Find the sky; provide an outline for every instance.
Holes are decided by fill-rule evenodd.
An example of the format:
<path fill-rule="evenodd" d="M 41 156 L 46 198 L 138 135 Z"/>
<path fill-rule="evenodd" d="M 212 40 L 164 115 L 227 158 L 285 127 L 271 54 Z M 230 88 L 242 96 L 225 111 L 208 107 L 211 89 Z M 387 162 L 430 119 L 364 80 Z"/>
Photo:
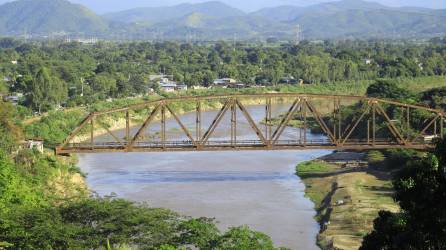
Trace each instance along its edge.
<path fill-rule="evenodd" d="M 99 14 L 103 14 L 109 12 L 124 10 L 139 7 L 167 6 L 186 2 L 191 3 L 204 2 L 208 0 L 124 0 L 69 0 L 72 2 L 79 3 L 88 7 Z M 334 0 L 219 0 L 232 6 L 243 10 L 247 12 L 254 11 L 262 8 L 283 5 L 291 5 L 304 6 L 322 2 L 329 2 Z M 412 6 L 432 8 L 441 8 L 446 9 L 446 0 L 374 0 L 374 1 L 390 6 Z M 0 4 L 11 1 L 13 0 L 0 0 Z"/>

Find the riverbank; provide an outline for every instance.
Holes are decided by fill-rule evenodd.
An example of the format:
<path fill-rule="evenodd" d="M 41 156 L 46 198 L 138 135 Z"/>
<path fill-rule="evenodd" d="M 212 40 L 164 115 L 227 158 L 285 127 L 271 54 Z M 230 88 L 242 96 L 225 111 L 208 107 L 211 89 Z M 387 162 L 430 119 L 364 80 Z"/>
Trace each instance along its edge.
<path fill-rule="evenodd" d="M 307 162 L 300 164 L 296 167 L 296 173 L 302 180 L 305 185 L 305 195 L 313 201 L 317 214 L 315 218 L 319 223 L 321 227 L 318 237 L 318 244 L 323 249 L 341 249 L 345 250 L 356 249 L 360 247 L 363 236 L 370 232 L 373 227 L 373 220 L 377 217 L 379 210 L 398 211 L 399 208 L 392 198 L 393 191 L 391 181 L 392 176 L 389 172 L 370 167 L 368 163 L 362 161 L 365 159 L 352 159 L 348 162 L 336 160 L 332 161 L 318 159 L 313 161 Z"/>

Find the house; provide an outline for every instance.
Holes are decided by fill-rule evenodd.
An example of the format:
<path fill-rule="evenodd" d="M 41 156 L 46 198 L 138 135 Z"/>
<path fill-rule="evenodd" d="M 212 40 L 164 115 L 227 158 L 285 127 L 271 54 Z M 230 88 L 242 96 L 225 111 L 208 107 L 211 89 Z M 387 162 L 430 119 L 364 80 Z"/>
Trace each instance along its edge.
<path fill-rule="evenodd" d="M 45 152 L 44 151 L 44 141 L 40 139 L 30 139 L 28 140 L 27 140 L 22 144 L 24 148 L 31 149 L 35 149 L 41 153 Z"/>
<path fill-rule="evenodd" d="M 366 59 L 364 60 L 366 65 L 370 65 L 372 63 L 372 59 Z"/>
<path fill-rule="evenodd" d="M 17 65 L 18 63 L 18 61 L 16 60 L 10 62 L 14 65 Z"/>
<path fill-rule="evenodd" d="M 215 79 L 213 82 L 214 85 L 221 86 L 228 86 L 228 85 L 237 83 L 237 80 L 230 78 L 224 78 L 220 79 Z"/>
<path fill-rule="evenodd" d="M 178 83 L 174 81 L 171 81 L 167 78 L 162 78 L 158 83 L 159 86 L 162 91 L 169 92 L 181 91 L 185 91 L 189 88 L 183 83 Z"/>
<path fill-rule="evenodd" d="M 177 87 L 177 83 L 173 82 L 160 82 L 159 85 L 161 90 L 167 92 L 175 92 L 175 91 Z"/>

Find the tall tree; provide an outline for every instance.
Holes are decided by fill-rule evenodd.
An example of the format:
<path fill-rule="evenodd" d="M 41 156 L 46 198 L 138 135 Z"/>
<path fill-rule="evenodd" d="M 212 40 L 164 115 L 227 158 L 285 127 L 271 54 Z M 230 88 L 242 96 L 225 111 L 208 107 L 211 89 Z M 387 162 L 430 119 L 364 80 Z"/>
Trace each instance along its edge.
<path fill-rule="evenodd" d="M 68 94 L 66 84 L 62 81 L 56 78 L 51 76 L 48 69 L 43 66 L 37 73 L 35 77 L 31 81 L 29 88 L 29 97 L 28 101 L 32 107 L 40 112 L 49 109 L 55 105 L 58 105 L 66 99 Z"/>

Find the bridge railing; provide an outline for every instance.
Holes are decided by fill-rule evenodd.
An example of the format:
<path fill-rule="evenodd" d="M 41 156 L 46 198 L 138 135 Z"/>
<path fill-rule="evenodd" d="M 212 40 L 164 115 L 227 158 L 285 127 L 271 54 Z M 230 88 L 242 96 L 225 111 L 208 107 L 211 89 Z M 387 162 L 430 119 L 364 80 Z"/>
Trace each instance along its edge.
<path fill-rule="evenodd" d="M 312 139 L 307 141 L 299 140 L 277 140 L 272 147 L 269 143 L 265 144 L 260 140 L 242 140 L 234 142 L 229 140 L 221 140 L 209 141 L 202 145 L 197 145 L 190 141 L 183 140 L 177 141 L 155 142 L 138 142 L 133 145 L 133 149 L 199 149 L 203 150 L 215 148 L 263 148 L 267 149 L 273 147 L 279 148 L 290 147 L 312 147 L 317 146 L 338 147 L 342 147 L 333 143 L 328 139 Z M 67 149 L 74 148 L 72 149 L 89 150 L 105 150 L 109 149 L 124 150 L 128 147 L 128 142 L 97 142 L 93 144 L 87 143 L 71 143 L 67 145 Z M 370 146 L 396 146 L 399 144 L 395 141 L 390 139 L 377 139 L 373 142 L 361 139 L 351 139 L 342 146 L 361 146 L 359 145 Z M 424 145 L 427 143 L 423 140 L 419 139 L 413 145 Z"/>

